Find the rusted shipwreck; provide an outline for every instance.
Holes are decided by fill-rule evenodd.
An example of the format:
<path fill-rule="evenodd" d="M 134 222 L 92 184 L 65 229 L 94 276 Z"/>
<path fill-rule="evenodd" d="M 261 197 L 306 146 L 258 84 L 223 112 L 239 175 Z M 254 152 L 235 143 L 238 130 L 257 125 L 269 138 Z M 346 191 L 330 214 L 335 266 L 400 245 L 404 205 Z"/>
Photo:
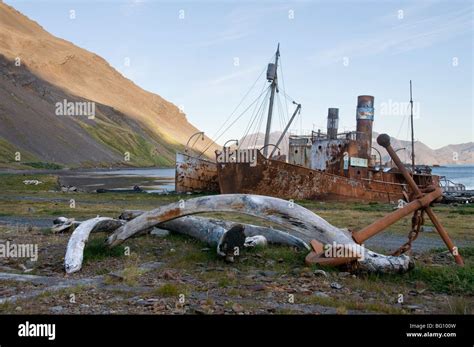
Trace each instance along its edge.
<path fill-rule="evenodd" d="M 236 154 L 245 149 L 238 147 L 233 149 L 224 146 L 223 151 L 216 151 L 216 160 L 212 161 L 188 154 L 178 153 L 176 161 L 176 191 L 181 193 L 186 192 L 210 192 L 226 194 L 236 193 L 265 195 L 288 199 L 344 200 L 394 202 L 401 200 L 410 201 L 413 193 L 399 169 L 394 166 L 384 166 L 381 154 L 372 145 L 372 130 L 374 118 L 374 97 L 369 95 L 358 96 L 356 112 L 356 131 L 338 133 L 339 110 L 335 108 L 328 108 L 327 125 L 327 132 L 313 131 L 310 136 L 288 136 L 288 156 L 278 154 L 278 147 L 285 137 L 292 122 L 301 109 L 301 105 L 295 102 L 296 109 L 278 141 L 270 143 L 270 134 L 274 97 L 278 90 L 278 81 L 277 70 L 279 54 L 279 48 L 275 55 L 275 62 L 268 65 L 267 78 L 271 90 L 264 146 L 251 152 L 252 160 L 238 160 Z M 413 164 L 411 168 L 413 179 L 421 190 L 426 189 L 431 186 L 439 187 L 439 177 L 431 174 L 430 168 L 417 169 Z M 228 160 L 220 160 L 223 152 Z M 269 154 L 269 146 L 273 146 L 273 150 Z M 378 157 L 372 154 L 373 149 L 377 153 Z"/>
<path fill-rule="evenodd" d="M 372 148 L 373 96 L 359 96 L 357 111 L 357 131 L 337 134 L 337 109 L 329 109 L 327 134 L 314 133 L 310 136 L 290 136 L 288 162 L 266 158 L 259 151 L 256 165 L 252 166 L 247 163 L 238 163 L 234 162 L 217 164 L 218 180 L 221 193 L 255 193 L 289 199 L 314 199 L 325 200 L 336 199 L 371 201 L 385 201 L 410 200 L 411 190 L 398 168 L 384 168 L 382 163 L 371 154 Z M 415 173 L 413 177 L 418 186 L 423 189 L 429 186 L 439 186 L 438 177 L 426 171 Z"/>
<path fill-rule="evenodd" d="M 121 244 L 130 237 L 148 231 L 155 226 L 196 238 L 216 248 L 217 254 L 232 262 L 244 247 L 266 246 L 268 242 L 310 250 L 305 259 L 307 264 L 318 264 L 322 266 L 347 266 L 355 270 L 380 273 L 400 273 L 410 270 L 414 264 L 408 255 L 404 254 L 410 250 L 420 231 L 426 214 L 430 219 L 458 265 L 465 265 L 462 257 L 430 205 L 442 197 L 441 187 L 431 187 L 424 192 L 420 189 L 391 146 L 389 137 L 386 133 L 377 137 L 378 144 L 384 147 L 414 193 L 413 198 L 410 202 L 372 223 L 359 231 L 337 228 L 314 213 L 296 204 L 289 206 L 286 200 L 266 196 L 246 194 L 226 194 L 200 197 L 172 203 L 149 211 L 126 211 L 117 219 L 106 217 L 97 217 L 81 222 L 63 217 L 56 219 L 52 231 L 57 232 L 68 230 L 74 230 L 69 240 L 65 257 L 65 269 L 68 274 L 81 270 L 84 248 L 91 231 L 103 231 L 114 232 L 107 238 L 107 244 L 111 247 Z M 364 242 L 413 212 L 411 232 L 409 231 L 408 241 L 390 256 L 374 253 L 364 247 Z M 192 216 L 210 212 L 236 212 L 275 223 L 288 231 L 252 225 Z"/>

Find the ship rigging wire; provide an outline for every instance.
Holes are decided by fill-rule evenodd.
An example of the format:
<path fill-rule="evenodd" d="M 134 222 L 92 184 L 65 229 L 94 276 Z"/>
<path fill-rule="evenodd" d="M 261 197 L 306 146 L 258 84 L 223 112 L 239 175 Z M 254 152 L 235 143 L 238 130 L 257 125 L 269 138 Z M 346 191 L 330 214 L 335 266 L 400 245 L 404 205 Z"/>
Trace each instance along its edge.
<path fill-rule="evenodd" d="M 245 140 L 252 129 L 254 135 L 254 148 L 256 148 L 260 131 L 264 118 L 265 105 L 269 104 L 269 97 L 271 89 L 271 85 L 266 86 L 268 81 L 264 79 L 262 90 L 256 98 L 234 119 L 236 112 L 244 102 L 255 87 L 265 71 L 266 67 L 260 72 L 257 78 L 234 109 L 224 122 L 218 129 L 198 156 L 200 157 L 214 144 L 246 113 L 254 106 L 250 119 L 245 128 L 243 136 L 239 142 L 238 148 L 241 148 L 243 142 L 247 142 L 248 148 L 252 139 Z M 295 103 L 293 99 L 286 93 L 283 69 L 282 70 L 281 59 L 278 68 L 281 75 L 282 85 L 282 89 L 277 91 L 277 98 L 276 107 L 279 118 L 280 126 L 283 131 L 290 118 L 288 106 L 288 101 Z M 284 97 L 285 108 L 283 105 L 281 97 Z M 263 100 L 259 103 L 258 101 L 263 95 Z M 275 55 L 274 53 L 270 61 L 274 59 Z M 301 113 L 297 116 L 301 117 Z"/>

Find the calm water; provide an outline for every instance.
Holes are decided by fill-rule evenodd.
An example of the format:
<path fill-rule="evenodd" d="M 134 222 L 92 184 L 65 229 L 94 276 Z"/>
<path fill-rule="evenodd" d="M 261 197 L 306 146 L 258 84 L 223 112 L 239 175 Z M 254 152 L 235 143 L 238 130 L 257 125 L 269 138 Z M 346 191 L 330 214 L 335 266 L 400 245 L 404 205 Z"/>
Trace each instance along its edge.
<path fill-rule="evenodd" d="M 442 176 L 446 176 L 450 180 L 456 183 L 460 183 L 465 185 L 467 190 L 474 190 L 474 165 L 448 165 L 450 166 L 438 167 L 434 167 L 431 173 Z"/>
<path fill-rule="evenodd" d="M 101 170 L 90 170 L 68 171 L 60 173 L 61 183 L 66 186 L 75 186 L 86 191 L 94 191 L 98 189 L 129 190 L 136 185 L 147 192 L 154 193 L 160 193 L 174 191 L 175 173 L 175 169 L 160 169 L 123 169 Z"/>
<path fill-rule="evenodd" d="M 89 188 L 131 189 L 136 184 L 148 192 L 157 192 L 170 191 L 174 190 L 174 176 L 175 174 L 174 169 L 131 169 L 109 170 L 91 171 L 85 172 L 77 176 L 83 178 L 87 176 L 88 180 L 86 184 Z M 474 190 L 474 165 L 449 165 L 451 166 L 433 167 L 433 174 L 445 176 L 450 180 L 456 183 L 461 183 L 465 185 L 467 189 Z M 80 185 L 80 182 L 71 182 Z"/>
<path fill-rule="evenodd" d="M 160 168 L 154 169 L 156 168 L 134 169 L 121 169 L 90 171 L 86 172 L 90 174 L 105 175 L 110 175 L 131 176 L 153 177 L 160 178 L 174 178 L 175 172 L 175 168 Z"/>

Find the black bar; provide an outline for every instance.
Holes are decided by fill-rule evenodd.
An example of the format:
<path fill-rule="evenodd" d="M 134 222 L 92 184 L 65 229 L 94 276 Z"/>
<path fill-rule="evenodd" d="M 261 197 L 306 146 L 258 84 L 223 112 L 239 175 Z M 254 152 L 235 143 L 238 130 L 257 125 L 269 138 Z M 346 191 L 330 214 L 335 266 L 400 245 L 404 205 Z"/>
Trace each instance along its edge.
<path fill-rule="evenodd" d="M 271 343 L 281 343 L 290 338 L 292 347 L 304 343 L 304 346 L 314 346 L 323 341 L 332 342 L 335 346 L 344 343 L 368 346 L 393 345 L 438 345 L 473 346 L 474 341 L 473 326 L 473 316 L 435 315 L 340 315 L 308 316 L 299 315 L 293 316 L 190 316 L 114 315 L 110 316 L 100 315 L 81 316 L 75 315 L 52 316 L 48 315 L 2 315 L 0 319 L 0 347 L 32 345 L 64 346 L 73 344 L 87 346 L 102 344 L 109 346 L 113 343 L 130 343 L 134 346 L 146 344 L 160 346 L 181 344 L 185 342 L 194 343 L 217 343 L 224 346 L 232 342 L 253 346 L 257 339 L 262 339 L 267 347 Z M 55 339 L 50 341 L 47 337 L 18 337 L 19 325 L 27 322 L 37 324 L 55 324 Z M 428 334 L 439 333 L 443 334 L 448 333 L 457 335 L 436 337 L 432 336 L 407 336 L 407 333 Z M 453 323 L 456 327 L 450 328 Z"/>

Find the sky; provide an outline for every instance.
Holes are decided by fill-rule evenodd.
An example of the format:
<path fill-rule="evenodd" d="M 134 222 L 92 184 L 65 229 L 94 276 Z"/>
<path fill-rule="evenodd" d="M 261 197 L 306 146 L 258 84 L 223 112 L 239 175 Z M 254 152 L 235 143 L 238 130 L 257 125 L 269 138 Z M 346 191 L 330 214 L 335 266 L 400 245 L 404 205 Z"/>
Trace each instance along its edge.
<path fill-rule="evenodd" d="M 249 131 L 264 130 L 266 116 L 262 110 L 260 118 L 251 123 L 257 109 L 252 107 L 221 136 L 219 130 L 237 106 L 241 103 L 230 119 L 234 120 L 267 85 L 264 72 L 279 43 L 281 56 L 280 84 L 272 130 L 281 130 L 294 109 L 292 99 L 302 104 L 302 111 L 290 128 L 293 133 L 305 133 L 326 127 L 327 108 L 339 107 L 339 131 L 355 130 L 357 95 L 373 95 L 375 99 L 374 131 L 387 133 L 400 139 L 409 139 L 409 80 L 413 81 L 415 139 L 433 148 L 474 141 L 473 102 L 473 2 L 456 0 L 446 1 L 234 1 L 156 1 L 148 0 L 120 1 L 24 1 L 6 0 L 7 3 L 37 22 L 52 34 L 102 56 L 117 70 L 143 88 L 159 95 L 181 108 L 191 123 L 221 144 L 226 140 L 243 137 L 249 124 L 253 124 Z M 250 89 L 259 76 L 263 77 Z"/>

